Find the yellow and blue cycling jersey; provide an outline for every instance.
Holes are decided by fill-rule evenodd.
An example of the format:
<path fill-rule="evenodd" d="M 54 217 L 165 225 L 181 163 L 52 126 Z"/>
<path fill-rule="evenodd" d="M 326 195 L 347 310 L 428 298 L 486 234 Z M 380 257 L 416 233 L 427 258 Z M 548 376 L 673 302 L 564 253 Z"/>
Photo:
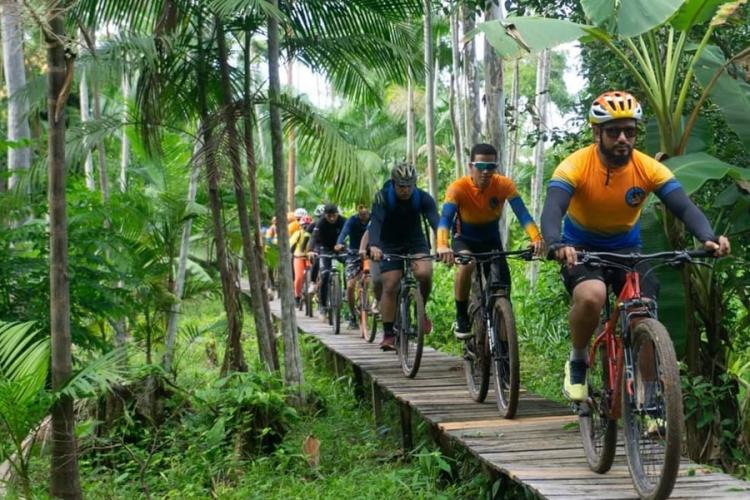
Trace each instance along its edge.
<path fill-rule="evenodd" d="M 512 180 L 504 176 L 497 174 L 492 176 L 487 187 L 480 190 L 474 183 L 471 177 L 467 175 L 456 180 L 447 189 L 438 228 L 438 247 L 447 247 L 451 228 L 455 238 L 471 242 L 495 243 L 500 244 L 499 222 L 505 202 L 509 203 L 520 223 L 533 242 L 541 238 L 539 230 L 525 206 Z"/>
<path fill-rule="evenodd" d="M 549 188 L 560 188 L 569 193 L 571 197 L 564 222 L 562 239 L 565 243 L 601 249 L 614 249 L 636 247 L 640 246 L 640 213 L 649 194 L 653 193 L 662 198 L 681 186 L 667 167 L 640 151 L 634 150 L 630 162 L 621 168 L 609 169 L 602 163 L 594 144 L 569 155 L 555 170 L 549 184 Z"/>

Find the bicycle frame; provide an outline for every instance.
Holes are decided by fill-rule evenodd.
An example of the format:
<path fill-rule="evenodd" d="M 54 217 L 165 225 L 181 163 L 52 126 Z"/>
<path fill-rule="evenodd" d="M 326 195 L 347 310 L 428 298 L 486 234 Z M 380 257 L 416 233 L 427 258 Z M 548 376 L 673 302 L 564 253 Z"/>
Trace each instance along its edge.
<path fill-rule="evenodd" d="M 609 403 L 610 418 L 619 419 L 621 415 L 621 397 L 622 377 L 626 376 L 628 394 L 633 395 L 633 362 L 630 350 L 630 328 L 633 317 L 641 317 L 646 316 L 656 318 L 655 302 L 647 304 L 642 300 L 638 271 L 631 271 L 626 273 L 624 285 L 617 298 L 614 309 L 609 316 L 604 328 L 595 338 L 590 348 L 589 355 L 589 366 L 595 366 L 597 349 L 603 344 L 607 350 L 608 360 L 609 389 L 611 396 Z M 608 298 L 605 304 L 605 314 L 609 312 L 610 306 Z M 618 335 L 616 329 L 619 320 L 622 334 Z"/>

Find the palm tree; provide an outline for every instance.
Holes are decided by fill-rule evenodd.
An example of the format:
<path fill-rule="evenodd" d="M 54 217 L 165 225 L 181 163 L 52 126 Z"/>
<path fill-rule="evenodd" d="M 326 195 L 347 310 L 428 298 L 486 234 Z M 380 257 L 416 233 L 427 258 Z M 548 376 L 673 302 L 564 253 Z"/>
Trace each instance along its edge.
<path fill-rule="evenodd" d="M 434 111 L 435 92 L 434 77 L 437 70 L 434 64 L 433 58 L 432 23 L 431 0 L 424 0 L 424 54 L 425 76 L 425 92 L 426 96 L 425 103 L 425 120 L 427 155 L 427 167 L 429 191 L 432 196 L 437 199 L 438 195 L 437 166 L 435 156 L 435 142 Z"/>
<path fill-rule="evenodd" d="M 28 100 L 18 92 L 26 86 L 26 81 L 23 46 L 23 29 L 21 23 L 20 5 L 14 0 L 1 0 L 0 5 L 2 9 L 1 28 L 1 34 L 3 49 L 3 61 L 7 92 L 9 97 L 8 110 L 8 140 L 12 142 L 22 142 L 30 139 L 30 130 L 27 117 L 28 111 Z M 8 160 L 8 166 L 11 174 L 8 185 L 11 190 L 18 182 L 20 173 L 29 169 L 31 161 L 31 150 L 28 145 L 16 144 L 9 147 Z"/>
<path fill-rule="evenodd" d="M 47 46 L 48 86 L 48 182 L 50 241 L 50 296 L 52 383 L 53 391 L 62 388 L 72 374 L 72 363 L 70 325 L 70 302 L 67 270 L 68 266 L 65 164 L 65 104 L 70 91 L 73 67 L 66 59 L 65 50 L 64 5 L 57 1 L 53 1 L 48 4 L 47 23 L 43 30 Z M 80 485 L 75 432 L 75 421 L 72 396 L 62 395 L 52 409 L 52 455 L 50 473 L 50 493 L 52 497 L 76 499 L 82 497 Z"/>

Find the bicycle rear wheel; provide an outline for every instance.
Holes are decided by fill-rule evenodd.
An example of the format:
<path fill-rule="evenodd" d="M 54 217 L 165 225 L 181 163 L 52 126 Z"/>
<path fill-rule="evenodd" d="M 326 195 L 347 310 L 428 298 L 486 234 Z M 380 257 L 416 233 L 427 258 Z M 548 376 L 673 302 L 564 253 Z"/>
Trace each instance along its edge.
<path fill-rule="evenodd" d="M 398 312 L 400 317 L 398 334 L 399 340 L 398 353 L 403 373 L 410 378 L 414 378 L 418 372 L 422 356 L 424 337 L 423 325 L 424 319 L 424 302 L 417 286 L 411 286 L 401 292 Z"/>
<path fill-rule="evenodd" d="M 649 318 L 637 322 L 632 332 L 633 383 L 623 382 L 623 424 L 627 458 L 634 486 L 642 499 L 666 499 L 673 489 L 679 469 L 681 441 L 681 428 L 683 417 L 682 399 L 679 372 L 673 344 L 665 327 L 655 319 Z"/>
<path fill-rule="evenodd" d="M 338 335 L 340 333 L 341 311 L 342 300 L 341 293 L 341 286 L 338 274 L 332 273 L 330 277 L 330 292 L 329 299 L 331 319 L 330 323 L 333 326 L 334 334 Z"/>
<path fill-rule="evenodd" d="M 359 314 L 360 316 L 359 321 L 361 336 L 368 342 L 373 342 L 376 336 L 377 320 L 376 316 L 371 311 L 373 305 L 374 299 L 372 288 L 370 284 L 370 277 L 366 273 L 359 281 Z"/>
<path fill-rule="evenodd" d="M 617 421 L 610 418 L 611 400 L 612 396 L 609 386 L 609 360 L 606 348 L 603 344 L 599 346 L 598 359 L 587 371 L 587 381 L 589 396 L 586 402 L 581 403 L 581 410 L 579 414 L 579 428 L 587 461 L 592 471 L 599 473 L 606 473 L 611 468 L 614 458 L 617 440 Z"/>
<path fill-rule="evenodd" d="M 490 334 L 494 336 L 494 352 L 492 352 L 492 367 L 494 371 L 494 381 L 496 401 L 499 412 L 504 418 L 511 419 L 515 416 L 517 410 L 520 387 L 520 363 L 515 322 L 511 305 L 507 297 L 501 296 L 495 299 L 492 316 L 492 328 Z"/>
<path fill-rule="evenodd" d="M 485 400 L 489 389 L 490 371 L 490 356 L 489 340 L 486 329 L 486 324 L 482 307 L 480 307 L 476 298 L 472 302 L 470 313 L 473 336 L 464 342 L 464 353 L 463 364 L 468 390 L 473 400 L 480 403 Z"/>

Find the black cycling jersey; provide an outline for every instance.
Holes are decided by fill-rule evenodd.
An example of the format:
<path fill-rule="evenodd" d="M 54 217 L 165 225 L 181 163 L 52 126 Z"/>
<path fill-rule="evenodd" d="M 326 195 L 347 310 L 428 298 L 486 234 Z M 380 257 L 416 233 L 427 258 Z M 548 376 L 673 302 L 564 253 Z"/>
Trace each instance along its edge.
<path fill-rule="evenodd" d="M 409 200 L 399 200 L 395 195 L 392 181 L 388 181 L 376 197 L 372 208 L 369 229 L 369 245 L 380 248 L 392 246 L 425 242 L 426 238 L 420 222 L 423 215 L 426 219 L 434 232 L 437 228 L 439 218 L 435 201 L 431 195 L 425 191 L 418 188 L 414 190 Z"/>
<path fill-rule="evenodd" d="M 334 223 L 329 223 L 323 216 L 314 226 L 310 244 L 312 249 L 315 250 L 322 248 L 329 250 L 333 249 L 337 243 L 338 237 L 342 230 L 344 225 L 344 219 L 339 215 Z"/>
<path fill-rule="evenodd" d="M 358 213 L 348 218 L 344 225 L 343 229 L 339 235 L 337 243 L 343 245 L 348 235 L 349 238 L 349 249 L 357 251 L 359 248 L 361 240 L 368 227 L 369 219 L 364 222 L 360 220 Z"/>

